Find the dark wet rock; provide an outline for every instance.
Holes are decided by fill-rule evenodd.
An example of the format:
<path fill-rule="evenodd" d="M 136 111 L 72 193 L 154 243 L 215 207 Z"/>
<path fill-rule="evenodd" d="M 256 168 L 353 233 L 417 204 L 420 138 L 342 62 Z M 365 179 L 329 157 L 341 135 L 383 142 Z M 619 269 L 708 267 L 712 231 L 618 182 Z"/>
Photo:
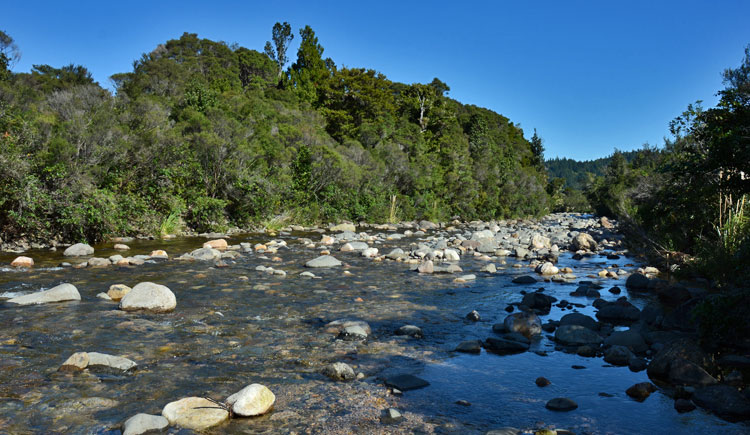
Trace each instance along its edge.
<path fill-rule="evenodd" d="M 481 351 L 481 341 L 477 340 L 470 340 L 468 341 L 464 341 L 459 344 L 455 349 L 455 351 L 465 353 L 474 353 L 479 354 Z"/>
<path fill-rule="evenodd" d="M 8 300 L 8 303 L 25 306 L 26 305 L 33 305 L 69 301 L 80 301 L 81 297 L 76 287 L 71 284 L 65 283 L 44 291 L 16 297 Z"/>
<path fill-rule="evenodd" d="M 531 345 L 527 342 L 523 342 L 512 338 L 519 338 L 517 337 L 511 337 L 511 334 L 507 334 L 502 337 L 490 337 L 485 340 L 484 345 L 485 349 L 490 352 L 502 355 L 524 352 L 528 350 Z"/>
<path fill-rule="evenodd" d="M 512 305 L 507 305 L 504 310 L 509 313 L 512 313 L 515 309 L 516 308 Z"/>
<path fill-rule="evenodd" d="M 599 326 L 596 320 L 589 316 L 579 313 L 569 313 L 562 317 L 559 322 L 559 326 L 568 325 L 578 325 L 593 330 L 599 329 Z"/>
<path fill-rule="evenodd" d="M 550 333 L 555 331 L 558 326 L 558 322 L 551 322 L 551 321 L 542 325 L 542 329 L 544 332 L 548 332 Z"/>
<path fill-rule="evenodd" d="M 465 400 L 458 400 L 455 402 L 454 403 L 461 406 L 465 406 L 466 407 L 471 406 L 471 403 Z"/>
<path fill-rule="evenodd" d="M 638 331 L 631 329 L 624 331 L 616 331 L 604 340 L 604 346 L 616 346 L 614 345 L 625 346 L 635 353 L 641 354 L 648 350 L 648 346 L 644 339 Z"/>
<path fill-rule="evenodd" d="M 576 354 L 583 357 L 595 357 L 597 353 L 597 348 L 594 347 L 590 345 L 582 345 L 584 346 L 579 346 L 576 350 Z"/>
<path fill-rule="evenodd" d="M 641 402 L 650 396 L 650 394 L 656 391 L 656 387 L 652 383 L 648 382 L 641 382 L 643 383 L 638 383 L 630 387 L 626 390 L 626 394 L 635 400 Z"/>
<path fill-rule="evenodd" d="M 71 257 L 86 256 L 94 254 L 94 248 L 87 244 L 81 243 L 77 243 L 65 249 L 63 255 L 67 257 Z"/>
<path fill-rule="evenodd" d="M 697 405 L 709 410 L 724 418 L 731 420 L 746 420 L 750 419 L 750 401 L 745 397 L 735 388 L 731 386 L 722 384 L 718 384 L 699 388 L 697 388 L 692 398 Z"/>
<path fill-rule="evenodd" d="M 688 301 L 692 298 L 690 291 L 683 285 L 676 284 L 674 285 L 670 285 L 659 287 L 655 290 L 657 295 L 662 304 L 669 306 L 675 306 Z"/>
<path fill-rule="evenodd" d="M 122 435 L 140 435 L 150 433 L 156 433 L 164 431 L 169 425 L 169 421 L 162 416 L 140 413 L 129 418 L 123 423 L 122 430 Z"/>
<path fill-rule="evenodd" d="M 328 365 L 323 368 L 321 372 L 324 375 L 334 380 L 339 381 L 349 381 L 355 379 L 356 375 L 352 367 L 345 363 L 341 362 L 337 362 Z"/>
<path fill-rule="evenodd" d="M 606 350 L 604 356 L 604 361 L 610 364 L 617 366 L 627 366 L 629 362 L 634 356 L 632 352 L 628 348 L 624 346 L 615 345 Z"/>
<path fill-rule="evenodd" d="M 305 266 L 309 268 L 324 268 L 337 267 L 342 265 L 341 261 L 332 256 L 328 255 L 323 255 L 307 262 Z"/>
<path fill-rule="evenodd" d="M 466 319 L 472 321 L 479 321 L 481 318 L 479 313 L 475 310 L 472 311 L 466 315 Z"/>
<path fill-rule="evenodd" d="M 547 378 L 543 377 L 539 377 L 535 380 L 535 384 L 539 387 L 545 387 L 551 384 L 551 383 Z"/>
<path fill-rule="evenodd" d="M 664 317 L 664 313 L 660 304 L 654 303 L 650 303 L 645 306 L 641 312 L 640 322 L 653 327 L 660 327 Z"/>
<path fill-rule="evenodd" d="M 626 288 L 633 290 L 644 290 L 648 288 L 650 280 L 648 277 L 640 273 L 633 273 L 627 278 L 626 283 Z"/>
<path fill-rule="evenodd" d="M 535 314 L 531 313 L 520 312 L 506 316 L 503 323 L 506 329 L 511 332 L 517 332 L 528 338 L 541 333 L 541 321 Z"/>
<path fill-rule="evenodd" d="M 394 408 L 389 408 L 382 411 L 381 417 L 380 419 L 381 423 L 386 424 L 396 424 L 402 421 L 403 417 L 399 411 Z"/>
<path fill-rule="evenodd" d="M 515 278 L 511 281 L 515 284 L 533 284 L 539 282 L 533 277 L 528 275 L 524 275 Z"/>
<path fill-rule="evenodd" d="M 680 398 L 680 399 L 675 400 L 674 405 L 675 410 L 679 413 L 684 413 L 693 411 L 696 407 L 691 400 L 687 399 Z"/>
<path fill-rule="evenodd" d="M 697 324 L 693 316 L 693 310 L 700 301 L 697 299 L 691 299 L 679 305 L 664 316 L 662 323 L 662 328 L 668 330 L 675 330 L 689 332 L 693 332 L 697 330 Z"/>
<path fill-rule="evenodd" d="M 640 317 L 640 310 L 627 301 L 621 298 L 614 302 L 607 302 L 601 303 L 596 315 L 599 320 L 602 321 L 618 325 L 628 325 L 637 321 Z"/>
<path fill-rule="evenodd" d="M 664 347 L 656 354 L 650 363 L 647 370 L 650 378 L 669 382 L 672 367 L 683 365 L 688 361 L 699 367 L 706 368 L 710 366 L 711 362 L 709 356 L 692 340 L 686 338 L 682 338 L 673 341 L 667 342 Z M 685 371 L 678 368 L 677 371 Z"/>
<path fill-rule="evenodd" d="M 586 367 L 581 365 L 573 365 L 570 367 L 576 370 L 581 370 L 586 369 Z"/>
<path fill-rule="evenodd" d="M 562 325 L 555 331 L 555 340 L 564 345 L 570 346 L 593 345 L 597 346 L 602 343 L 603 340 L 601 336 L 594 331 L 579 325 Z"/>
<path fill-rule="evenodd" d="M 541 313 L 549 313 L 552 303 L 556 301 L 556 298 L 539 292 L 533 292 L 525 295 L 521 303 L 523 305 L 533 310 L 536 310 Z"/>
<path fill-rule="evenodd" d="M 504 334 L 509 332 L 508 328 L 506 327 L 504 323 L 497 323 L 493 325 L 492 330 L 495 333 L 500 334 Z"/>
<path fill-rule="evenodd" d="M 676 385 L 680 385 L 703 386 L 717 383 L 718 381 L 698 365 L 690 361 L 683 359 L 676 359 L 670 366 L 668 377 L 669 382 Z"/>
<path fill-rule="evenodd" d="M 545 407 L 550 410 L 555 411 L 565 412 L 574 410 L 578 408 L 577 403 L 572 400 L 568 398 L 554 398 L 547 402 Z"/>
<path fill-rule="evenodd" d="M 138 311 L 142 310 L 157 313 L 163 313 L 173 311 L 176 306 L 176 298 L 173 292 L 167 287 L 162 285 L 149 282 L 142 282 L 133 287 L 121 300 L 119 306 L 122 311 Z"/>
<path fill-rule="evenodd" d="M 414 325 L 404 325 L 394 332 L 396 335 L 405 336 L 409 336 L 415 338 L 423 338 L 423 334 L 422 329 Z"/>
<path fill-rule="evenodd" d="M 634 372 L 640 372 L 647 369 L 648 363 L 642 358 L 634 357 L 636 358 L 631 358 L 628 364 L 629 369 Z"/>
<path fill-rule="evenodd" d="M 620 287 L 614 286 L 608 290 L 609 293 L 614 294 L 616 295 L 621 293 L 621 291 Z"/>
<path fill-rule="evenodd" d="M 401 374 L 399 375 L 391 376 L 385 379 L 385 385 L 392 388 L 396 388 L 402 391 L 406 391 L 418 389 L 426 387 L 430 385 L 429 382 L 416 376 L 408 374 Z"/>

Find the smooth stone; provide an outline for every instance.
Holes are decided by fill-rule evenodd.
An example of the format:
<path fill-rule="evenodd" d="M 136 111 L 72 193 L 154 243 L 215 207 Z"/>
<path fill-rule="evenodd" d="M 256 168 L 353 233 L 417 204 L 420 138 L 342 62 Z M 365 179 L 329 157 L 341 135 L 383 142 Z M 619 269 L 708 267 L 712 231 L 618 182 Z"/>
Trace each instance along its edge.
<path fill-rule="evenodd" d="M 92 257 L 94 258 L 90 258 L 87 262 L 88 267 L 106 267 L 111 265 L 112 264 L 109 259 L 96 257 Z"/>
<path fill-rule="evenodd" d="M 226 401 L 228 405 L 232 405 L 232 410 L 235 415 L 246 417 L 261 415 L 267 413 L 273 406 L 275 402 L 275 396 L 272 391 L 262 384 L 255 383 L 247 386 L 238 392 L 228 397 Z"/>
<path fill-rule="evenodd" d="M 551 383 L 547 378 L 543 377 L 539 377 L 535 380 L 535 384 L 539 387 L 545 387 L 551 384 Z"/>
<path fill-rule="evenodd" d="M 341 266 L 342 262 L 332 256 L 328 255 L 323 255 L 307 262 L 304 266 L 311 268 L 324 268 Z"/>
<path fill-rule="evenodd" d="M 641 402 L 650 396 L 650 394 L 656 391 L 656 387 L 652 383 L 648 382 L 641 382 L 643 383 L 638 383 L 630 387 L 626 390 L 626 394 L 637 401 Z"/>
<path fill-rule="evenodd" d="M 94 248 L 87 244 L 81 243 L 77 243 L 67 248 L 63 253 L 64 256 L 69 257 L 86 256 L 94 254 Z"/>
<path fill-rule="evenodd" d="M 158 313 L 169 312 L 174 310 L 176 306 L 176 298 L 173 292 L 165 286 L 149 282 L 142 282 L 133 287 L 122 299 L 120 303 L 120 309 L 126 311 L 131 311 L 144 310 Z"/>
<path fill-rule="evenodd" d="M 152 432 L 163 432 L 169 425 L 169 421 L 162 416 L 140 413 L 131 417 L 124 422 L 122 428 L 122 435 L 140 435 Z"/>
<path fill-rule="evenodd" d="M 399 411 L 394 408 L 389 408 L 386 410 L 384 410 L 381 416 L 380 421 L 385 424 L 394 424 L 399 422 L 403 420 L 403 417 Z"/>
<path fill-rule="evenodd" d="M 563 316 L 560 320 L 559 326 L 568 325 L 577 325 L 582 326 L 591 330 L 596 330 L 600 328 L 596 320 L 589 316 L 579 313 L 570 313 Z"/>
<path fill-rule="evenodd" d="M 522 275 L 524 276 L 517 277 L 512 280 L 512 283 L 517 284 L 533 284 L 538 282 L 535 278 L 528 275 Z"/>
<path fill-rule="evenodd" d="M 206 248 L 202 248 L 192 251 L 189 255 L 189 257 L 201 261 L 212 261 L 221 258 L 221 252 L 213 248 L 209 247 L 204 247 Z"/>
<path fill-rule="evenodd" d="M 413 375 L 407 374 L 402 374 L 398 375 L 392 376 L 385 380 L 385 385 L 394 388 L 396 388 L 402 391 L 406 391 L 418 389 L 426 387 L 430 385 L 429 382 Z"/>
<path fill-rule="evenodd" d="M 32 305 L 59 302 L 68 301 L 80 301 L 81 297 L 76 287 L 69 283 L 65 283 L 44 291 L 34 293 L 13 298 L 6 302 L 19 305 Z"/>
<path fill-rule="evenodd" d="M 76 352 L 69 357 L 61 366 L 58 370 L 64 372 L 80 371 L 85 369 L 89 364 L 89 356 L 87 352 Z"/>
<path fill-rule="evenodd" d="M 734 421 L 750 419 L 750 401 L 744 396 L 734 387 L 723 384 L 718 384 L 695 389 L 692 399 L 695 404 L 711 411 L 724 418 Z"/>
<path fill-rule="evenodd" d="M 562 344 L 571 346 L 592 345 L 597 345 L 601 344 L 603 340 L 601 336 L 594 331 L 579 325 L 562 325 L 555 331 L 555 340 Z"/>
<path fill-rule="evenodd" d="M 415 338 L 423 338 L 423 334 L 422 329 L 414 325 L 404 325 L 394 332 L 395 334 L 401 336 L 409 336 Z"/>
<path fill-rule="evenodd" d="M 174 402 L 169 403 L 162 409 L 162 415 L 169 421 L 170 425 L 180 426 L 187 429 L 198 430 L 204 430 L 217 425 L 229 419 L 229 412 L 223 409 L 213 402 L 201 397 L 187 397 Z"/>
<path fill-rule="evenodd" d="M 349 381 L 355 379 L 356 375 L 352 367 L 345 363 L 341 362 L 337 362 L 328 365 L 323 368 L 321 372 L 324 375 L 334 380 L 339 381 Z"/>
<path fill-rule="evenodd" d="M 112 298 L 106 293 L 101 292 L 96 295 L 97 298 L 109 301 L 112 301 Z"/>
<path fill-rule="evenodd" d="M 490 337 L 486 339 L 484 345 L 487 350 L 493 353 L 503 355 L 524 352 L 528 350 L 531 345 L 527 342 L 520 341 L 510 338 L 506 338 L 511 334 L 507 334 L 502 337 Z"/>
<path fill-rule="evenodd" d="M 604 357 L 604 361 L 615 366 L 627 366 L 630 360 L 634 358 L 633 354 L 626 346 L 615 345 L 606 350 Z"/>
<path fill-rule="evenodd" d="M 675 410 L 679 413 L 683 413 L 693 411 L 696 407 L 691 400 L 681 398 L 676 400 L 675 401 L 674 406 Z"/>
<path fill-rule="evenodd" d="M 214 239 L 216 240 L 211 240 L 206 242 L 201 246 L 204 248 L 209 248 L 219 250 L 226 250 L 228 246 L 227 240 L 223 239 Z"/>
<path fill-rule="evenodd" d="M 119 243 L 114 245 L 113 249 L 121 251 L 125 251 L 130 249 L 130 247 L 129 246 L 124 244 Z"/>
<path fill-rule="evenodd" d="M 547 402 L 545 406 L 546 408 L 554 411 L 558 411 L 565 412 L 574 410 L 578 408 L 577 403 L 572 400 L 568 398 L 554 398 Z"/>
<path fill-rule="evenodd" d="M 110 355 L 96 352 L 88 352 L 88 356 L 89 360 L 88 364 L 88 368 L 97 367 L 104 367 L 123 371 L 127 371 L 136 368 L 137 364 L 133 361 L 123 357 Z"/>
<path fill-rule="evenodd" d="M 479 354 L 481 351 L 481 342 L 478 340 L 470 340 L 468 341 L 464 341 L 459 344 L 455 349 L 455 351 L 465 353 L 472 353 Z"/>
<path fill-rule="evenodd" d="M 12 268 L 13 267 L 22 267 L 29 268 L 33 266 L 34 266 L 34 261 L 32 258 L 24 256 L 19 256 L 14 259 L 11 263 Z"/>
<path fill-rule="evenodd" d="M 538 316 L 532 313 L 521 312 L 507 315 L 503 323 L 506 329 L 511 332 L 517 332 L 528 338 L 532 337 L 532 336 L 541 334 L 542 330 L 541 326 L 541 322 Z"/>
<path fill-rule="evenodd" d="M 477 310 L 474 310 L 472 311 L 466 315 L 466 319 L 472 321 L 479 321 L 481 317 Z"/>
<path fill-rule="evenodd" d="M 109 287 L 107 294 L 111 299 L 115 301 L 119 301 L 127 294 L 132 290 L 132 288 L 123 284 L 114 284 Z"/>

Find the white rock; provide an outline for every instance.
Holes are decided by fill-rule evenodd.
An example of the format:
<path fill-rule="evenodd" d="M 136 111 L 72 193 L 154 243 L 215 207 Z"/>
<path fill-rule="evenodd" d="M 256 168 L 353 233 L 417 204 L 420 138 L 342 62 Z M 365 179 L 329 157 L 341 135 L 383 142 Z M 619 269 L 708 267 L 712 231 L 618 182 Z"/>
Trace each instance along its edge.
<path fill-rule="evenodd" d="M 87 244 L 79 243 L 71 246 L 66 249 L 63 253 L 64 256 L 86 256 L 94 254 L 94 248 Z"/>
<path fill-rule="evenodd" d="M 174 310 L 176 306 L 176 298 L 173 292 L 165 286 L 149 282 L 144 282 L 138 284 L 129 292 L 123 297 L 120 303 L 120 309 L 126 311 L 145 310 L 155 312 L 168 312 Z"/>
<path fill-rule="evenodd" d="M 152 432 L 160 432 L 165 430 L 169 425 L 169 421 L 162 416 L 151 415 L 142 413 L 139 413 L 126 420 L 123 424 L 122 431 L 122 435 L 140 435 Z"/>
<path fill-rule="evenodd" d="M 227 398 L 227 404 L 231 405 L 234 414 L 247 417 L 261 415 L 269 411 L 273 406 L 275 402 L 275 396 L 271 390 L 260 384 L 251 384 Z"/>
<path fill-rule="evenodd" d="M 171 425 L 179 426 L 185 428 L 200 431 L 218 425 L 229 418 L 229 412 L 219 407 L 214 403 L 202 397 L 187 397 L 174 402 L 169 403 L 162 409 L 162 415 L 168 420 Z"/>
<path fill-rule="evenodd" d="M 77 300 L 80 301 L 81 299 L 80 295 L 76 287 L 71 284 L 65 283 L 48 290 L 17 297 L 8 300 L 7 302 L 20 305 L 32 305 L 57 302 Z"/>
<path fill-rule="evenodd" d="M 457 251 L 453 249 L 445 249 L 444 252 L 444 256 L 445 260 L 452 262 L 456 262 L 460 261 L 460 257 Z"/>

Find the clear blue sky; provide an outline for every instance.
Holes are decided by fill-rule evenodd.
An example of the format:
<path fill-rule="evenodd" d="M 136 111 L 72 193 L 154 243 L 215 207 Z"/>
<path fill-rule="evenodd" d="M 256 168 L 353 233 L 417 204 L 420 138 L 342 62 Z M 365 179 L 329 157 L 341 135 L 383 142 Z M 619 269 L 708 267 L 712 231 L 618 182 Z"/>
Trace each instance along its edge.
<path fill-rule="evenodd" d="M 661 145 L 668 130 L 668 122 L 699 98 L 709 106 L 716 103 L 715 93 L 722 88 L 720 71 L 740 64 L 745 46 L 750 42 L 750 1 L 732 0 L 696 1 L 500 1 L 478 2 L 434 1 L 322 2 L 296 1 L 275 2 L 227 1 L 198 2 L 187 1 L 73 2 L 8 2 L 1 8 L 0 27 L 17 41 L 23 56 L 14 71 L 28 71 L 34 63 L 60 66 L 71 63 L 85 65 L 102 85 L 109 88 L 109 75 L 132 70 L 132 61 L 169 39 L 178 38 L 185 30 L 203 37 L 262 50 L 275 21 L 289 21 L 295 31 L 307 23 L 314 29 L 326 53 L 340 66 L 375 68 L 396 82 L 428 82 L 436 76 L 451 86 L 450 96 L 460 101 L 490 108 L 521 124 L 528 139 L 536 128 L 545 143 L 547 157 L 596 158 L 610 154 L 616 148 L 623 150 L 639 148 L 645 143 Z M 293 61 L 299 39 L 298 34 L 289 53 Z"/>

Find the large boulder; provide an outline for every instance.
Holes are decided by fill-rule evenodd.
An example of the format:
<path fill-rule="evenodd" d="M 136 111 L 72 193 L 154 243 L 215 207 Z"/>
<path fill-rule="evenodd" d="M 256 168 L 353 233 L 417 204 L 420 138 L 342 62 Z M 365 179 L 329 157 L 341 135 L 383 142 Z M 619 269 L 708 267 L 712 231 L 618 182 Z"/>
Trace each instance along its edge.
<path fill-rule="evenodd" d="M 126 311 L 135 311 L 142 310 L 159 313 L 174 311 L 176 304 L 176 298 L 173 292 L 165 286 L 149 282 L 142 282 L 133 287 L 132 290 L 125 295 L 120 302 L 120 309 Z"/>
<path fill-rule="evenodd" d="M 12 261 L 11 264 L 12 267 L 20 267 L 29 268 L 33 266 L 34 265 L 34 261 L 32 258 L 24 256 L 19 256 Z"/>
<path fill-rule="evenodd" d="M 506 316 L 503 323 L 506 329 L 511 332 L 517 332 L 528 338 L 530 338 L 535 335 L 541 334 L 542 329 L 541 326 L 541 322 L 538 316 L 532 313 L 520 312 Z"/>
<path fill-rule="evenodd" d="M 555 332 L 555 340 L 560 343 L 567 346 L 573 346 L 592 345 L 597 346 L 601 344 L 603 340 L 601 336 L 596 332 L 580 325 L 562 325 Z"/>
<path fill-rule="evenodd" d="M 327 268 L 341 266 L 342 262 L 332 256 L 328 255 L 323 255 L 307 262 L 305 266 L 309 268 Z"/>
<path fill-rule="evenodd" d="M 604 361 L 610 364 L 617 366 L 627 366 L 634 357 L 633 353 L 625 346 L 615 345 L 606 350 L 604 357 Z"/>
<path fill-rule="evenodd" d="M 627 278 L 626 282 L 626 286 L 628 289 L 639 290 L 645 290 L 648 288 L 650 280 L 647 276 L 639 273 L 633 273 Z"/>
<path fill-rule="evenodd" d="M 521 303 L 521 305 L 525 306 L 531 309 L 539 312 L 544 314 L 549 313 L 553 302 L 557 299 L 553 297 L 540 292 L 533 292 L 525 295 Z"/>
<path fill-rule="evenodd" d="M 631 329 L 624 331 L 616 331 L 604 340 L 604 346 L 624 346 L 631 350 L 632 352 L 641 354 L 647 351 L 648 347 L 642 335 L 636 330 Z"/>
<path fill-rule="evenodd" d="M 708 355 L 692 340 L 685 338 L 681 338 L 666 343 L 664 347 L 656 354 L 648 366 L 647 373 L 650 378 L 670 382 L 670 373 L 675 375 L 679 373 L 689 373 L 690 369 L 679 368 L 688 362 L 703 369 L 711 368 L 712 364 Z M 673 373 L 673 366 L 677 367 Z"/>
<path fill-rule="evenodd" d="M 750 401 L 735 388 L 731 386 L 723 384 L 717 384 L 696 389 L 692 397 L 693 401 L 700 406 L 709 410 L 724 418 L 731 420 L 746 420 L 750 419 Z"/>
<path fill-rule="evenodd" d="M 246 417 L 250 417 L 264 414 L 271 410 L 275 402 L 275 395 L 266 386 L 259 384 L 252 384 L 247 386 L 238 392 L 228 397 L 226 401 L 228 405 L 232 405 L 232 410 L 235 415 Z"/>
<path fill-rule="evenodd" d="M 80 301 L 81 297 L 76 287 L 69 283 L 65 283 L 44 291 L 34 293 L 13 298 L 6 302 L 19 305 L 32 305 L 59 302 L 68 301 Z"/>
<path fill-rule="evenodd" d="M 162 409 L 162 414 L 169 422 L 172 425 L 192 430 L 201 431 L 217 425 L 223 422 L 229 418 L 229 412 L 218 406 L 213 402 L 201 397 L 187 397 L 174 402 L 169 403 Z"/>
<path fill-rule="evenodd" d="M 582 250 L 587 251 L 595 251 L 598 247 L 597 243 L 590 234 L 586 233 L 580 233 L 574 237 L 571 244 L 574 251 Z"/>
<path fill-rule="evenodd" d="M 622 299 L 612 302 L 603 302 L 598 304 L 598 311 L 595 316 L 601 321 L 618 325 L 629 325 L 639 320 L 640 316 L 640 310 L 626 300 Z"/>
<path fill-rule="evenodd" d="M 94 248 L 87 244 L 81 243 L 77 243 L 67 248 L 63 253 L 64 256 L 69 257 L 88 256 L 94 254 Z"/>

